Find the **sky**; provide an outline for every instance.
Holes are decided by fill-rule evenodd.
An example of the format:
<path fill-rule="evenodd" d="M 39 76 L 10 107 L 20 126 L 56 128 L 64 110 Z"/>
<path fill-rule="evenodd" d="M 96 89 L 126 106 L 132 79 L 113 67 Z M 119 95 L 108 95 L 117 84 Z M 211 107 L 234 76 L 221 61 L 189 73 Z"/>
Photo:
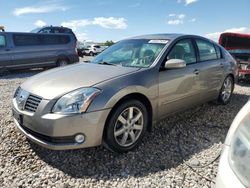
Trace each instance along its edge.
<path fill-rule="evenodd" d="M 72 28 L 80 41 L 88 41 L 103 42 L 107 40 L 117 41 L 125 38 L 144 34 L 163 33 L 180 33 L 201 35 L 217 41 L 220 33 L 225 32 L 250 33 L 250 10 L 250 0 L 73 0 L 0 0 L 0 24 L 5 26 L 6 31 L 28 32 L 35 28 L 47 25 L 61 25 Z"/>

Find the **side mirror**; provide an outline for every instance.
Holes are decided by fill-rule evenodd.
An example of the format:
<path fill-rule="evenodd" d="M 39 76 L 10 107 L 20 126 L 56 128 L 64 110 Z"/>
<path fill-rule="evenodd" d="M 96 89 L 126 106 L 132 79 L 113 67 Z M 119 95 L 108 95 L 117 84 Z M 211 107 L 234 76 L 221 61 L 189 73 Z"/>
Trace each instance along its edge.
<path fill-rule="evenodd" d="M 165 68 L 168 69 L 177 69 L 186 67 L 186 63 L 185 60 L 179 59 L 171 59 L 165 62 Z"/>

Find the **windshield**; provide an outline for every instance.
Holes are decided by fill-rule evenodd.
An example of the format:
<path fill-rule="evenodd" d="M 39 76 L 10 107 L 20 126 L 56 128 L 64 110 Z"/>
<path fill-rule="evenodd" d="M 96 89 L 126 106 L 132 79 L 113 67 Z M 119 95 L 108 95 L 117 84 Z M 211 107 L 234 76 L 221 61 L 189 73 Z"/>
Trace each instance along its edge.
<path fill-rule="evenodd" d="M 148 67 L 152 64 L 164 47 L 168 41 L 166 40 L 156 40 L 136 39 L 133 39 L 129 40 L 125 40 L 117 43 L 108 48 L 96 57 L 91 63 L 110 65 L 119 65 L 131 67 L 139 67 L 141 68 Z"/>

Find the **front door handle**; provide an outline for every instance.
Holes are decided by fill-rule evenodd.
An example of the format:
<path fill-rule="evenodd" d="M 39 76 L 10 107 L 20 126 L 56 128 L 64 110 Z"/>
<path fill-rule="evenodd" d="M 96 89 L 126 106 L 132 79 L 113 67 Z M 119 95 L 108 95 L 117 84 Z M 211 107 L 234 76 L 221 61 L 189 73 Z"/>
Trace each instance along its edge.
<path fill-rule="evenodd" d="M 197 75 L 199 74 L 199 70 L 197 69 L 196 69 L 192 72 Z"/>

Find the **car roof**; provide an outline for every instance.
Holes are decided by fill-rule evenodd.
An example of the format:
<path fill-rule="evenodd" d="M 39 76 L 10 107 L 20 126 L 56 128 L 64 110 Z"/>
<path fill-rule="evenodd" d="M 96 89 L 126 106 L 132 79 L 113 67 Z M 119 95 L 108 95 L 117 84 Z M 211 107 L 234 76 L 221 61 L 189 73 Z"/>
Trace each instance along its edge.
<path fill-rule="evenodd" d="M 181 37 L 197 37 L 202 38 L 206 39 L 205 38 L 197 35 L 181 34 L 175 33 L 165 33 L 160 34 L 154 34 L 144 35 L 128 38 L 129 39 L 143 39 L 156 40 L 158 39 L 161 40 L 159 39 L 164 40 L 174 40 Z"/>
<path fill-rule="evenodd" d="M 58 29 L 56 28 L 66 29 L 68 29 L 72 30 L 70 28 L 61 26 L 55 26 L 47 25 L 49 26 L 44 26 L 39 29 L 50 28 Z"/>
<path fill-rule="evenodd" d="M 24 32 L 11 32 L 7 31 L 9 32 L 1 32 L 1 34 L 9 35 L 12 34 L 10 35 L 14 34 L 18 34 L 33 35 L 65 35 L 72 36 L 72 34 L 68 33 L 55 33 L 57 34 L 53 33 L 38 33 Z"/>

